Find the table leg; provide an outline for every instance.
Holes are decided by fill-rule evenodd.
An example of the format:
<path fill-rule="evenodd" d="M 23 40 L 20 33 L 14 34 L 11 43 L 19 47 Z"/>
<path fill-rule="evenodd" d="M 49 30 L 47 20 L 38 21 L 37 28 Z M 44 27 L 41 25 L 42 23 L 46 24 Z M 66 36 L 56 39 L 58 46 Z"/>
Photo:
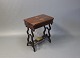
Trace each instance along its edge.
<path fill-rule="evenodd" d="M 30 36 L 29 35 L 29 28 L 27 26 L 27 36 L 28 34 L 27 41 L 27 46 L 30 46 L 28 45 Z"/>
<path fill-rule="evenodd" d="M 50 40 L 51 35 L 50 33 L 51 27 L 49 23 L 48 34 L 49 41 L 51 44 L 51 38 Z"/>
<path fill-rule="evenodd" d="M 51 38 L 50 40 L 51 34 L 50 33 L 51 27 L 49 23 L 49 27 L 45 27 L 44 25 L 43 37 L 47 37 L 46 36 L 48 37 L 48 40 L 51 44 Z M 47 28 L 48 32 L 48 34 L 45 33 Z"/>
<path fill-rule="evenodd" d="M 35 49 L 33 37 L 34 37 L 33 30 L 31 30 L 32 35 L 31 36 L 32 46 L 35 53 Z"/>
<path fill-rule="evenodd" d="M 33 30 L 31 30 L 31 34 L 29 34 L 29 28 L 27 26 L 27 36 L 28 34 L 27 41 L 27 46 L 32 46 L 35 53 L 35 49 L 33 37 L 34 37 Z M 29 41 L 29 40 L 31 36 L 31 41 Z"/>
<path fill-rule="evenodd" d="M 44 28 L 43 35 L 45 38 L 46 33 L 45 35 L 46 29 L 45 25 Z"/>

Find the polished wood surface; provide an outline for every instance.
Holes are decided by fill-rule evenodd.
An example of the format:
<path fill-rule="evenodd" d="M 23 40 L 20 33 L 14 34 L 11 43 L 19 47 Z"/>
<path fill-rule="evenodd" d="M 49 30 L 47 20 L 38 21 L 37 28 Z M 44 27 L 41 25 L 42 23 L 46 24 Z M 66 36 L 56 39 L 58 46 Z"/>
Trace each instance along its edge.
<path fill-rule="evenodd" d="M 24 24 L 25 22 L 26 27 L 28 27 L 34 30 L 35 29 L 36 29 L 43 26 L 51 23 L 52 25 L 53 21 L 54 18 L 50 16 L 43 14 L 40 15 L 36 16 L 30 18 L 24 19 Z"/>

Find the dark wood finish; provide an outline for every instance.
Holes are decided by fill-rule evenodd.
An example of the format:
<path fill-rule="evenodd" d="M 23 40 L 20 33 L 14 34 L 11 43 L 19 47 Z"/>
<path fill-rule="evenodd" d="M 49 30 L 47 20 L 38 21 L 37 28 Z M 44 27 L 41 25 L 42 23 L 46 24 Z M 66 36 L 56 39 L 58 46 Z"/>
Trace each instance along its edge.
<path fill-rule="evenodd" d="M 51 27 L 49 23 L 49 27 L 45 27 L 44 25 L 43 37 L 48 37 L 48 40 L 51 44 L 51 40 L 50 37 L 51 37 L 50 33 Z M 48 30 L 48 34 L 44 33 L 47 31 L 45 30 Z"/>
<path fill-rule="evenodd" d="M 51 35 L 50 34 L 51 26 L 50 26 L 53 22 L 53 20 L 54 18 L 50 16 L 43 14 L 36 16 L 30 18 L 24 19 L 25 26 L 27 27 L 27 36 L 28 34 L 27 42 L 27 46 L 32 46 L 35 53 L 35 44 L 39 42 L 35 40 L 33 40 L 34 34 L 33 33 L 35 30 L 36 29 L 41 27 L 44 26 L 44 29 L 42 38 L 45 39 L 47 37 L 49 42 L 51 43 L 51 38 L 50 40 Z M 29 34 L 29 29 L 31 29 L 31 34 Z M 48 34 L 46 34 L 46 30 L 48 30 Z M 47 24 L 49 27 L 46 27 Z M 31 38 L 31 41 L 28 40 Z"/>
<path fill-rule="evenodd" d="M 43 26 L 51 23 L 52 25 L 53 21 L 54 18 L 50 16 L 43 14 L 29 18 L 25 19 L 24 20 L 25 25 L 33 30 Z"/>

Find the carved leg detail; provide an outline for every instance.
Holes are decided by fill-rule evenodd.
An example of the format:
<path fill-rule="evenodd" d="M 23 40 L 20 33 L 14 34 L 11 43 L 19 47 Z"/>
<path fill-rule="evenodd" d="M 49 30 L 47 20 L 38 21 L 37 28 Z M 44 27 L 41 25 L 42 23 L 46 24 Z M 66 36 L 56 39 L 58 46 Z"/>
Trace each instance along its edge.
<path fill-rule="evenodd" d="M 33 30 L 31 30 L 32 35 L 31 36 L 32 46 L 35 53 L 35 49 L 33 37 L 34 37 Z"/>
<path fill-rule="evenodd" d="M 27 26 L 27 36 L 28 34 L 27 41 L 27 46 L 32 46 L 34 53 L 36 51 L 35 48 L 35 44 L 33 39 L 34 35 L 34 33 L 33 35 L 34 30 L 31 30 L 31 34 L 29 34 L 29 28 Z M 50 40 L 51 34 L 50 33 L 51 27 L 49 23 L 49 27 L 44 26 L 43 37 L 44 38 L 46 38 L 47 37 L 49 42 L 51 43 L 51 38 Z M 47 34 L 46 31 L 46 30 L 48 30 Z M 30 38 L 31 40 L 32 41 L 29 40 Z"/>
<path fill-rule="evenodd" d="M 48 35 L 49 41 L 51 44 L 51 38 L 50 40 L 51 34 L 50 33 L 51 27 L 49 23 Z"/>
<path fill-rule="evenodd" d="M 44 26 L 43 36 L 46 37 L 47 36 L 50 43 L 51 43 L 51 38 L 50 40 L 51 34 L 50 33 L 51 27 L 49 23 L 49 27 L 46 27 Z M 48 32 L 48 34 L 45 34 L 47 28 Z"/>
<path fill-rule="evenodd" d="M 46 29 L 45 25 L 44 27 L 43 36 L 47 35 L 45 34 L 46 30 Z"/>
<path fill-rule="evenodd" d="M 32 46 L 35 53 L 35 49 L 33 37 L 34 37 L 33 30 L 31 30 L 31 34 L 29 34 L 29 28 L 27 28 L 27 36 L 28 34 L 27 41 L 27 46 Z M 31 39 L 31 41 L 28 40 Z"/>
<path fill-rule="evenodd" d="M 30 46 L 28 45 L 30 36 L 29 35 L 29 28 L 27 28 L 27 36 L 28 34 L 27 41 L 27 46 Z"/>

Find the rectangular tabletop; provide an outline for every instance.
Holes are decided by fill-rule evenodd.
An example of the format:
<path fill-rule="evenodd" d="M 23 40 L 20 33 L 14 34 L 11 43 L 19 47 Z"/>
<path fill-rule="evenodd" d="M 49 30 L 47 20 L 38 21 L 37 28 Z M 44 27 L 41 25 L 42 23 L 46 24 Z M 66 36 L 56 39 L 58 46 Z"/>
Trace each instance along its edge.
<path fill-rule="evenodd" d="M 24 20 L 26 27 L 28 27 L 32 29 L 36 29 L 43 26 L 54 22 L 53 21 L 54 18 L 50 16 L 43 14 L 29 18 L 25 19 Z"/>

